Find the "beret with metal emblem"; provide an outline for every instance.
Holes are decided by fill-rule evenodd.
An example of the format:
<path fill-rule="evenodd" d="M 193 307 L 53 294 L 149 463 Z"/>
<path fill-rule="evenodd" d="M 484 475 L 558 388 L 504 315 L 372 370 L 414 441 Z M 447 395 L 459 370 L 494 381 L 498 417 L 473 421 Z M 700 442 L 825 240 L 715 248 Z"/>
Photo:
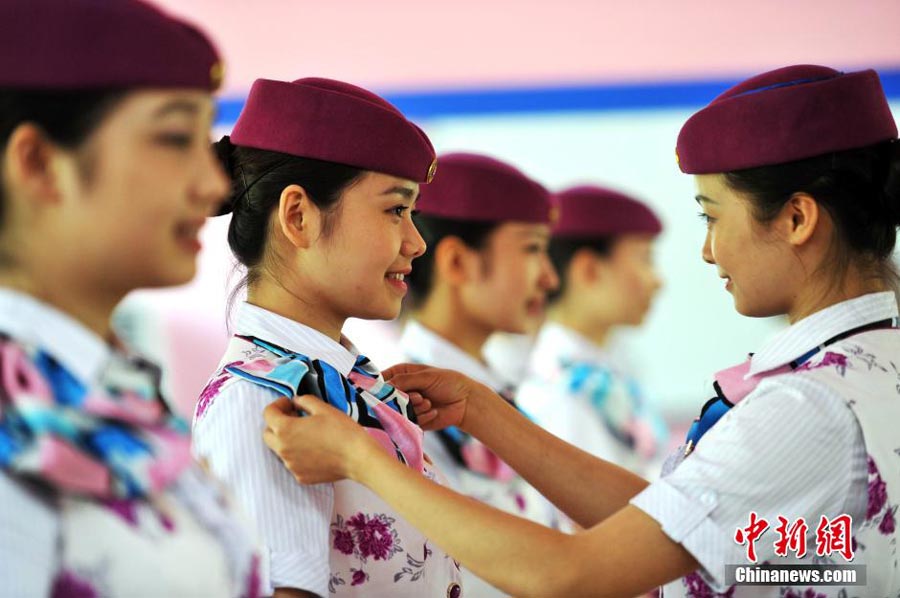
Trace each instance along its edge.
<path fill-rule="evenodd" d="M 679 133 L 676 152 L 681 171 L 692 174 L 709 174 L 784 163 L 834 152 L 859 148 L 897 138 L 897 128 L 877 73 L 873 70 L 845 73 L 824 66 L 795 65 L 760 74 L 730 88 L 688 119 Z"/>
<path fill-rule="evenodd" d="M 425 133 L 391 104 L 379 96 L 355 85 L 324 78 L 304 78 L 292 82 L 258 79 L 253 83 L 247 101 L 230 137 L 234 145 L 279 152 L 296 156 L 332 162 L 387 174 L 426 184 L 434 177 L 437 163 L 434 148 Z"/>
<path fill-rule="evenodd" d="M 139 87 L 218 89 L 224 72 L 219 56 L 210 40 L 197 27 L 168 15 L 153 6 L 137 0 L 1 0 L 0 5 L 0 87 L 29 90 L 82 90 Z"/>
<path fill-rule="evenodd" d="M 662 224 L 657 216 L 647 205 L 635 198 L 617 191 L 595 185 L 584 185 L 567 189 L 554 195 L 553 199 L 559 210 L 559 219 L 553 229 L 553 236 L 557 238 L 582 239 L 615 236 L 627 234 L 658 235 L 662 230 Z"/>
<path fill-rule="evenodd" d="M 417 207 L 423 215 L 447 219 L 475 221 L 515 221 L 537 223 L 550 223 L 552 219 L 552 209 L 549 192 L 540 184 L 509 164 L 487 156 L 468 153 L 453 153 L 439 156 L 441 173 L 430 186 L 422 188 Z"/>

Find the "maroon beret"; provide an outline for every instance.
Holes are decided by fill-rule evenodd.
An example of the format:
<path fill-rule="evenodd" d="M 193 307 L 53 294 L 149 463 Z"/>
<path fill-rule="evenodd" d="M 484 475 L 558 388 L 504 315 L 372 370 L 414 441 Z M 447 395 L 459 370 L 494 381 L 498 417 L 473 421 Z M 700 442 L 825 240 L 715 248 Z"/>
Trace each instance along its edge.
<path fill-rule="evenodd" d="M 404 117 L 398 109 L 376 94 L 348 83 L 322 78 L 303 78 L 290 83 L 259 78 L 253 83 L 247 101 L 230 137 L 234 145 L 280 152 L 296 156 L 338 163 L 400 177 L 423 183 L 430 182 L 436 170 L 436 156 L 431 142 L 422 130 Z"/>
<path fill-rule="evenodd" d="M 0 5 L 0 87 L 19 89 L 77 90 L 86 89 L 143 87 L 217 89 L 221 82 L 223 70 L 218 53 L 208 38 L 194 26 L 165 14 L 151 5 L 135 0 L 1 0 Z"/>
<path fill-rule="evenodd" d="M 616 191 L 596 186 L 585 185 L 571 188 L 555 194 L 553 200 L 559 211 L 559 218 L 553 230 L 553 236 L 559 238 L 585 239 L 630 234 L 658 235 L 662 230 L 662 224 L 653 211 L 641 201 Z"/>
<path fill-rule="evenodd" d="M 797 65 L 774 70 L 751 78 L 727 90 L 690 118 L 683 126 L 678 137 L 676 153 L 682 172 L 693 174 L 719 173 L 748 168 L 784 163 L 837 151 L 859 148 L 897 137 L 897 129 L 878 76 L 874 70 L 844 73 L 823 66 Z"/>
<path fill-rule="evenodd" d="M 483 155 L 463 153 L 455 153 L 440 156 L 441 173 L 432 184 L 421 189 L 417 207 L 423 215 L 456 220 L 487 221 L 516 221 L 540 223 L 550 223 L 552 213 L 549 193 L 544 187 L 511 165 Z"/>

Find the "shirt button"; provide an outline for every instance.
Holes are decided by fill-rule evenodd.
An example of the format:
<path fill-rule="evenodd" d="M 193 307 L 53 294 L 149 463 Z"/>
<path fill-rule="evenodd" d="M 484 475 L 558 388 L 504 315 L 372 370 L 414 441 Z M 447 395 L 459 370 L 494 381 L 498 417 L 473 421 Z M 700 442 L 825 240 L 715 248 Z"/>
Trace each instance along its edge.
<path fill-rule="evenodd" d="M 462 594 L 462 590 L 460 584 L 454 582 L 449 585 L 447 591 L 447 598 L 459 598 Z"/>

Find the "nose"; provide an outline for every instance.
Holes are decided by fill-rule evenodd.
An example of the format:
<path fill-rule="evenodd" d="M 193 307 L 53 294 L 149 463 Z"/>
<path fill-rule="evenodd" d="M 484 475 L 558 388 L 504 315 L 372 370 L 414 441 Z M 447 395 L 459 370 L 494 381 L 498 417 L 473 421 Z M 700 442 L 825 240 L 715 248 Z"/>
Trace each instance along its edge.
<path fill-rule="evenodd" d="M 199 200 L 207 204 L 210 211 L 215 211 L 231 191 L 231 180 L 215 157 L 211 148 L 206 148 L 203 153 L 202 166 L 197 170 L 198 176 L 196 187 L 196 195 Z"/>
<path fill-rule="evenodd" d="M 651 272 L 651 287 L 654 293 L 658 292 L 663 286 L 664 284 L 662 279 L 659 275 L 658 271 L 654 268 Z"/>
<path fill-rule="evenodd" d="M 405 237 L 401 246 L 401 253 L 406 257 L 413 259 L 417 258 L 423 255 L 427 249 L 427 245 L 424 239 L 411 219 L 406 222 L 406 232 Z"/>
<path fill-rule="evenodd" d="M 708 231 L 702 248 L 701 254 L 702 258 L 706 263 L 711 264 L 715 264 L 715 261 L 711 246 L 711 235 Z"/>
<path fill-rule="evenodd" d="M 543 289 L 547 291 L 555 291 L 559 286 L 560 282 L 558 274 L 553 264 L 548 255 L 544 254 L 542 262 L 542 268 L 540 282 Z"/>

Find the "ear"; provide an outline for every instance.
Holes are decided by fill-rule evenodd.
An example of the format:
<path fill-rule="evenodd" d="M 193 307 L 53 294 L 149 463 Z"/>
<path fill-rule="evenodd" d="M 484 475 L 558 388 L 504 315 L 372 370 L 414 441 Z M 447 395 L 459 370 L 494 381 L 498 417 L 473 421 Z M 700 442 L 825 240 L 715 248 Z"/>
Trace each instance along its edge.
<path fill-rule="evenodd" d="M 439 241 L 434 251 L 435 270 L 440 280 L 446 281 L 452 286 L 458 286 L 467 282 L 473 278 L 475 270 L 473 268 L 477 266 L 477 252 L 466 245 L 459 237 L 447 236 Z"/>
<path fill-rule="evenodd" d="M 298 248 L 308 248 L 320 233 L 320 210 L 315 206 L 303 187 L 295 184 L 284 188 L 280 195 L 277 215 L 279 228 L 287 240 L 294 246 Z"/>
<path fill-rule="evenodd" d="M 9 138 L 4 155 L 4 169 L 8 185 L 30 199 L 46 203 L 55 203 L 60 200 L 59 183 L 59 173 L 56 162 L 60 152 L 59 148 L 53 143 L 39 127 L 29 122 L 15 128 Z"/>
<path fill-rule="evenodd" d="M 779 222 L 786 239 L 791 245 L 798 247 L 807 243 L 814 234 L 819 223 L 820 213 L 820 207 L 817 201 L 807 193 L 795 193 L 788 199 L 779 215 Z"/>
<path fill-rule="evenodd" d="M 574 286 L 589 286 L 595 284 L 603 278 L 605 266 L 605 260 L 595 252 L 585 246 L 575 251 L 572 257 L 568 267 L 569 282 Z"/>

